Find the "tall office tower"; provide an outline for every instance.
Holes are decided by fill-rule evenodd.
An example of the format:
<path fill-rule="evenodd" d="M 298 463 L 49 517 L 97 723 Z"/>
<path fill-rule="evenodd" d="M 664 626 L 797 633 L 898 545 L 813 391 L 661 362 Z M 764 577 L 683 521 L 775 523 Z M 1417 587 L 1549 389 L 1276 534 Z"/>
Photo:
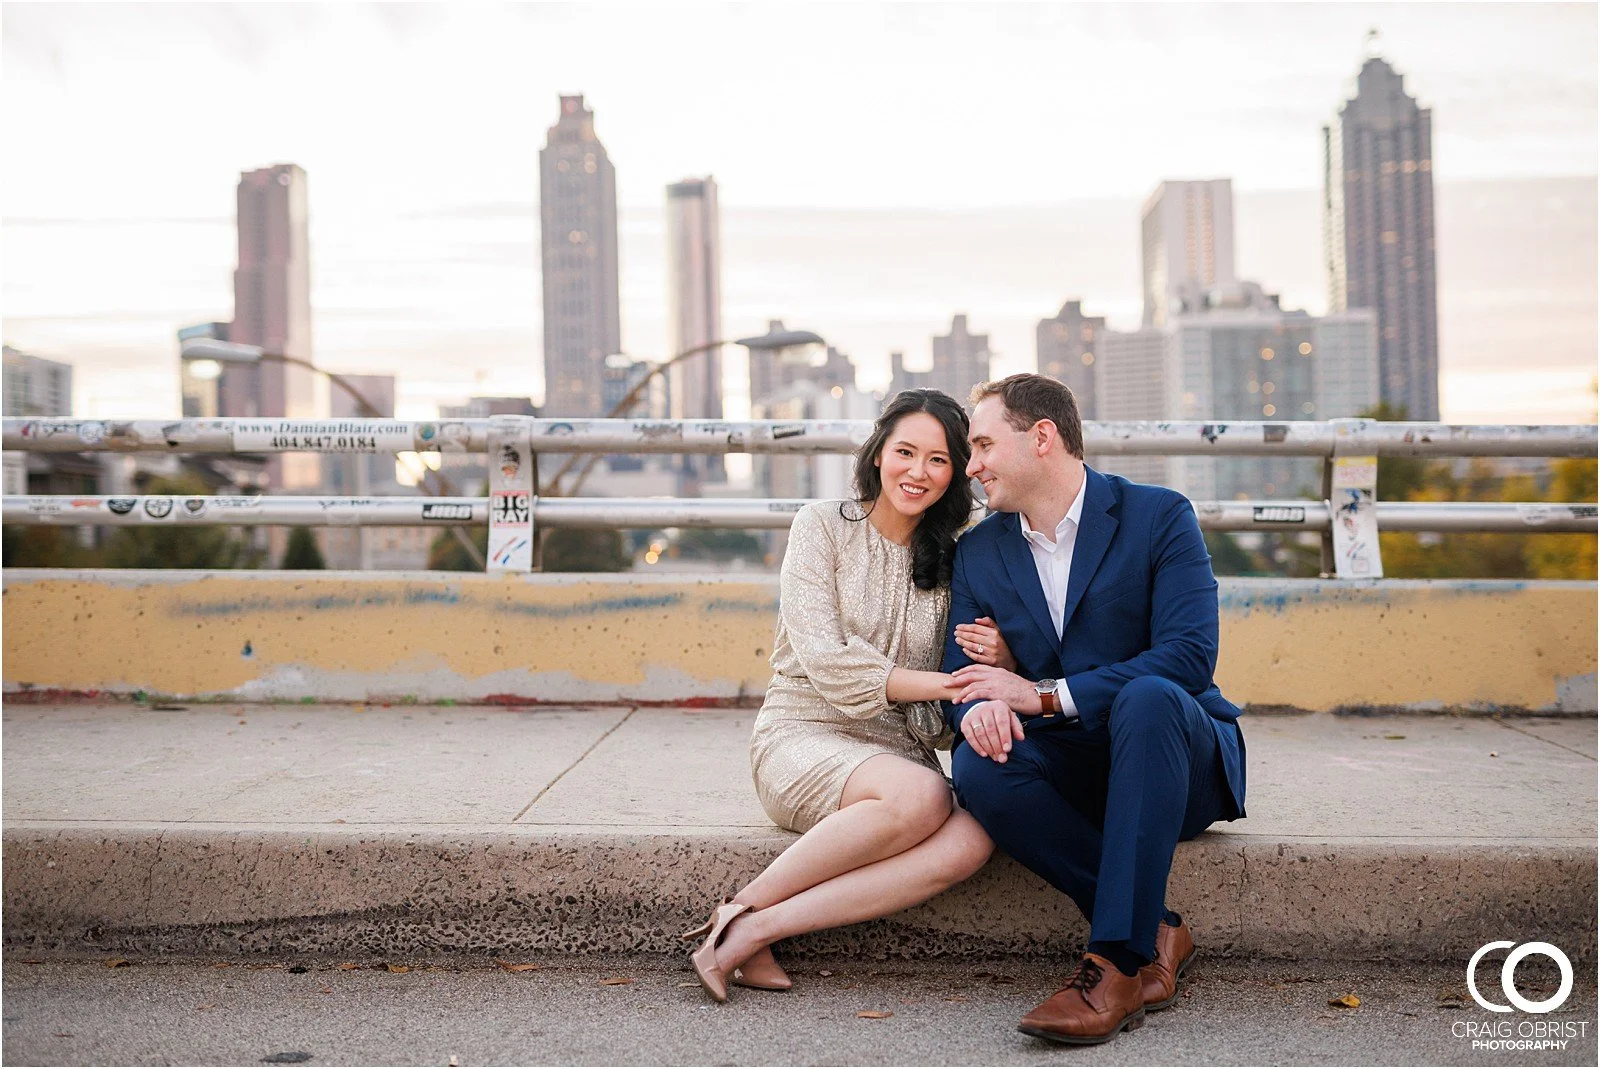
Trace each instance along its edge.
<path fill-rule="evenodd" d="M 237 220 L 238 262 L 234 275 L 234 318 L 228 329 L 228 340 L 309 362 L 312 358 L 308 192 L 306 171 L 294 164 L 281 164 L 243 173 L 237 188 Z M 276 361 L 246 365 L 224 364 L 218 384 L 219 415 L 241 417 L 262 416 L 301 419 L 318 417 L 319 379 L 310 369 Z M 278 489 L 310 492 L 321 482 L 321 464 L 315 454 L 282 454 L 270 457 L 266 465 L 267 486 Z"/>
<path fill-rule="evenodd" d="M 1405 408 L 1411 420 L 1438 420 L 1438 359 L 1434 219 L 1431 144 L 1431 112 L 1405 93 L 1402 77 L 1381 58 L 1368 58 L 1357 77 L 1357 95 L 1346 102 L 1333 123 L 1323 127 L 1325 170 L 1324 235 L 1331 311 L 1371 307 L 1378 312 L 1382 400 Z"/>
<path fill-rule="evenodd" d="M 967 315 L 958 314 L 953 317 L 950 333 L 932 338 L 932 371 L 928 384 L 944 391 L 965 405 L 974 385 L 988 381 L 990 376 L 990 356 L 987 335 L 974 335 L 969 333 Z"/>
<path fill-rule="evenodd" d="M 1249 281 L 1209 292 L 1205 312 L 1175 320 L 1169 336 L 1167 380 L 1170 384 L 1170 419 L 1213 421 L 1245 420 L 1270 422 L 1351 417 L 1375 403 L 1378 395 L 1378 358 L 1375 315 L 1369 310 L 1352 310 L 1320 317 L 1281 308 L 1278 299 Z M 1174 457 L 1169 465 L 1172 485 L 1195 499 L 1237 499 L 1296 496 L 1320 491 L 1320 464 L 1312 458 L 1262 457 Z"/>
<path fill-rule="evenodd" d="M 1061 380 L 1073 391 L 1082 420 L 1096 419 L 1095 367 L 1099 342 L 1106 332 L 1105 317 L 1087 317 L 1082 314 L 1080 301 L 1070 300 L 1065 302 L 1056 317 L 1039 321 L 1036 331 L 1037 372 Z"/>
<path fill-rule="evenodd" d="M 1096 418 L 1102 421 L 1152 421 L 1170 418 L 1167 383 L 1167 362 L 1168 332 L 1162 328 L 1146 327 L 1131 332 L 1106 331 L 1101 335 L 1095 364 Z M 1170 458 L 1155 456 L 1105 455 L 1089 459 L 1092 465 L 1101 470 L 1120 475 L 1137 482 L 1170 485 Z"/>
<path fill-rule="evenodd" d="M 560 118 L 548 131 L 547 144 L 540 152 L 540 178 L 545 394 L 543 412 L 550 417 L 603 417 L 601 387 L 605 356 L 621 351 L 616 190 L 614 169 L 594 131 L 594 115 L 579 95 L 560 97 Z"/>
<path fill-rule="evenodd" d="M 721 340 L 721 269 L 718 188 L 710 176 L 703 179 L 686 179 L 667 187 L 667 214 L 669 261 L 669 322 L 668 357 Z M 673 418 L 699 420 L 723 419 L 722 361 L 720 351 L 714 347 L 669 370 L 670 413 Z M 689 484 L 727 481 L 723 455 L 685 455 L 680 462 Z"/>
<path fill-rule="evenodd" d="M 1194 181 L 1168 181 L 1161 183 L 1146 201 L 1142 211 L 1143 326 L 1161 327 L 1174 315 L 1197 307 L 1198 296 L 1210 288 L 1234 282 L 1234 237 L 1231 180 L 1225 179 Z"/>

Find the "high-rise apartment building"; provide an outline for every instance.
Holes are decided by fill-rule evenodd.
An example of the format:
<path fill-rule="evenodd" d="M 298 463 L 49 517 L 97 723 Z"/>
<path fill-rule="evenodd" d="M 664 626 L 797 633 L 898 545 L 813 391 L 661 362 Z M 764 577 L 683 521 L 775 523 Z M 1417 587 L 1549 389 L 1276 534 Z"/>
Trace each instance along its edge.
<path fill-rule="evenodd" d="M 1173 316 L 1192 306 L 1206 290 L 1235 281 L 1233 211 L 1230 179 L 1162 182 L 1148 198 L 1142 210 L 1143 325 L 1161 327 Z"/>
<path fill-rule="evenodd" d="M 1036 327 L 1036 353 L 1038 373 L 1058 379 L 1072 389 L 1081 417 L 1086 420 L 1097 419 L 1096 394 L 1096 364 L 1098 347 L 1107 330 L 1104 317 L 1086 317 L 1082 313 L 1080 300 L 1068 300 L 1054 318 L 1041 320 Z"/>
<path fill-rule="evenodd" d="M 541 247 L 542 255 L 545 400 L 542 409 L 550 417 L 603 417 L 601 390 L 605 357 L 621 350 L 616 192 L 614 168 L 595 133 L 594 116 L 581 95 L 560 97 L 560 118 L 548 131 L 547 142 L 540 154 Z"/>
<path fill-rule="evenodd" d="M 243 173 L 237 188 L 237 226 L 238 259 L 234 277 L 234 316 L 226 331 L 228 340 L 308 362 L 312 360 L 308 189 L 306 172 L 295 164 L 280 164 Z M 265 360 L 254 364 L 223 363 L 217 386 L 218 415 L 236 417 L 260 416 L 305 419 L 318 417 L 319 382 L 313 370 L 280 361 Z M 283 490 L 312 492 L 322 479 L 319 458 L 312 454 L 283 454 L 270 457 L 266 466 L 267 486 Z"/>
<path fill-rule="evenodd" d="M 72 365 L 41 358 L 4 345 L 3 350 L 3 414 L 7 417 L 41 417 L 68 418 L 72 416 Z M 25 453 L 13 450 L 4 454 L 4 493 L 9 494 L 27 494 L 32 483 L 38 493 L 94 493 L 95 455 Z M 61 475 L 69 476 L 63 483 Z"/>
<path fill-rule="evenodd" d="M 1357 94 L 1343 105 L 1334 122 L 1323 128 L 1325 171 L 1324 234 L 1332 311 L 1369 307 L 1377 312 L 1382 399 L 1418 420 L 1438 420 L 1438 358 L 1434 219 L 1430 112 L 1405 92 L 1402 77 L 1380 57 L 1368 58 L 1357 77 Z"/>
<path fill-rule="evenodd" d="M 669 266 L 669 318 L 668 357 L 721 341 L 721 268 L 718 187 L 710 176 L 702 179 L 686 179 L 667 187 L 667 227 Z M 673 367 L 669 372 L 670 416 L 681 419 L 718 420 L 723 418 L 722 358 L 719 348 L 714 347 Z M 693 476 L 690 482 L 726 481 L 724 457 L 719 454 L 680 457 L 684 473 Z"/>

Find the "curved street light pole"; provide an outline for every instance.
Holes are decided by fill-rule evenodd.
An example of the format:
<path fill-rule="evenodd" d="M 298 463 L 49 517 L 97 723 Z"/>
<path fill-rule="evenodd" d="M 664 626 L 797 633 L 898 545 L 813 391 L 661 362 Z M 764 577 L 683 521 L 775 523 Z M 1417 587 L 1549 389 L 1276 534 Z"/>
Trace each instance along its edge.
<path fill-rule="evenodd" d="M 615 418 L 625 413 L 635 405 L 653 380 L 687 359 L 728 344 L 737 344 L 753 351 L 774 351 L 806 345 L 826 345 L 821 336 L 809 331 L 769 331 L 768 335 L 741 339 L 731 343 L 725 340 L 709 342 L 686 350 L 653 367 L 607 414 L 605 418 Z M 563 492 L 560 487 L 560 481 L 580 459 L 580 454 L 572 454 L 541 491 L 546 496 L 576 496 L 593 467 L 602 458 L 602 454 L 591 454 L 576 475 L 572 486 Z"/>
<path fill-rule="evenodd" d="M 354 401 L 362 415 L 368 418 L 387 418 L 352 384 L 339 374 L 319 367 L 308 360 L 246 344 L 200 339 L 184 343 L 180 349 L 180 360 L 210 359 L 223 363 L 251 363 L 274 362 L 300 367 L 321 375 L 340 388 Z M 425 493 L 434 496 L 459 496 L 452 481 L 440 471 L 431 471 L 424 463 L 420 484 Z M 479 569 L 486 569 L 485 558 L 462 527 L 453 526 L 448 529 Z M 441 485 L 437 488 L 429 485 L 428 474 L 434 475 Z"/>

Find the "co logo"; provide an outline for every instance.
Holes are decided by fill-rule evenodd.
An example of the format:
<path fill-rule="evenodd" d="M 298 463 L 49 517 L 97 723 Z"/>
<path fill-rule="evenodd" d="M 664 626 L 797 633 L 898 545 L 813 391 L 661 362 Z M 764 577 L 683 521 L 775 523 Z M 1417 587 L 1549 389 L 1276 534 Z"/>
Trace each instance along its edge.
<path fill-rule="evenodd" d="M 1492 941 L 1479 948 L 1470 959 L 1467 969 L 1467 986 L 1474 1001 L 1483 1009 L 1493 1012 L 1512 1012 L 1513 1007 L 1528 1013 L 1548 1013 L 1560 1007 L 1569 996 L 1573 986 L 1574 976 L 1571 963 L 1563 951 L 1548 942 L 1530 942 L 1517 946 L 1511 941 Z M 1526 999 L 1515 989 L 1515 968 L 1524 958 L 1536 954 L 1550 958 L 1558 967 L 1561 977 L 1560 989 L 1550 998 L 1540 1001 Z M 1511 1005 L 1493 1003 L 1481 996 L 1476 984 L 1476 969 L 1481 959 L 1490 951 L 1515 947 L 1504 961 L 1501 971 L 1502 990 Z"/>

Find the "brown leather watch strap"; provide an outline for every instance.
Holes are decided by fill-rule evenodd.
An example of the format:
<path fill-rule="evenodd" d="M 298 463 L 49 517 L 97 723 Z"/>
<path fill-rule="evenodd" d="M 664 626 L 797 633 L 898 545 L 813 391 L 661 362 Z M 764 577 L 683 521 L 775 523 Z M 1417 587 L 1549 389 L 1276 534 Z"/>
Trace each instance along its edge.
<path fill-rule="evenodd" d="M 1052 716 L 1062 712 L 1062 707 L 1057 693 L 1053 688 L 1048 691 L 1040 692 L 1041 712 L 1046 716 Z"/>

